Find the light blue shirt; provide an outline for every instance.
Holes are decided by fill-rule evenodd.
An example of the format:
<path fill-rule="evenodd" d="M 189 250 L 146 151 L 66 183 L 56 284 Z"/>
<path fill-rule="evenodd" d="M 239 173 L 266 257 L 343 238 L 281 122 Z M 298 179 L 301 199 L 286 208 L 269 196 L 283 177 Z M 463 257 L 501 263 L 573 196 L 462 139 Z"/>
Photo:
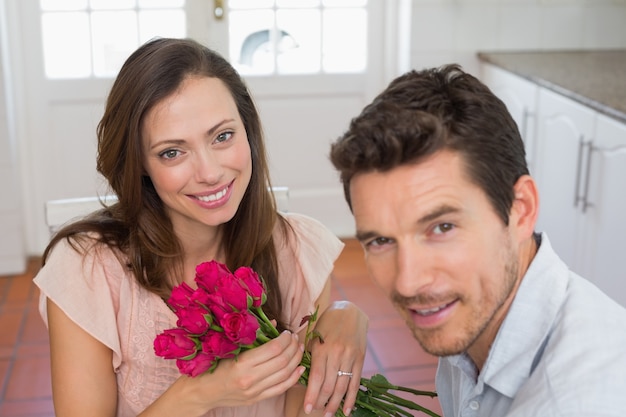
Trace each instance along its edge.
<path fill-rule="evenodd" d="M 436 379 L 436 385 L 444 416 L 449 417 L 537 417 L 587 417 L 626 416 L 626 310 L 588 281 L 570 271 L 553 250 L 546 235 L 542 234 L 540 248 L 522 281 L 516 296 L 491 348 L 482 372 L 478 375 L 473 362 L 464 354 L 440 358 Z M 626 286 L 626 277 L 613 277 L 622 280 Z"/>

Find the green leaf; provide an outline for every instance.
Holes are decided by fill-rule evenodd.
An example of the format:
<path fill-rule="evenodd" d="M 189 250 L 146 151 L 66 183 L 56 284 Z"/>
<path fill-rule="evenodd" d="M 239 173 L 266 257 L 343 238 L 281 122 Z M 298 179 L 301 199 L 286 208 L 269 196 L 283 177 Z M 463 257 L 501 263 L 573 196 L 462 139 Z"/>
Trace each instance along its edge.
<path fill-rule="evenodd" d="M 350 415 L 352 417 L 377 417 L 375 413 L 370 410 L 369 410 L 362 408 L 355 408 Z"/>

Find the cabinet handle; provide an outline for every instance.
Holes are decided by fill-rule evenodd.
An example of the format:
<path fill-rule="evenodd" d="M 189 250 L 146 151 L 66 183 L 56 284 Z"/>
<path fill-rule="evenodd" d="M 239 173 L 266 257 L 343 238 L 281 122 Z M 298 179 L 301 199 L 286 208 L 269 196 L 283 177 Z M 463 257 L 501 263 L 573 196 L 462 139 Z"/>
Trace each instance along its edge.
<path fill-rule="evenodd" d="M 534 115 L 534 114 L 528 110 L 529 109 L 525 107 L 523 110 L 522 121 L 521 134 L 524 141 L 528 140 L 527 139 L 528 127 L 528 119 L 535 116 Z"/>
<path fill-rule="evenodd" d="M 593 207 L 593 204 L 589 202 L 588 195 L 589 197 L 589 186 L 591 174 L 591 170 L 592 154 L 597 148 L 593 147 L 592 141 L 588 141 L 588 146 L 587 161 L 586 168 L 585 181 L 584 194 L 582 198 L 583 202 L 582 207 L 582 212 L 586 213 L 588 207 Z"/>
<path fill-rule="evenodd" d="M 579 139 L 579 145 L 577 162 L 576 177 L 575 187 L 574 194 L 574 208 L 576 208 L 581 198 L 579 194 L 581 175 L 582 175 L 581 170 L 582 161 L 583 157 L 583 152 L 585 144 L 583 135 L 581 135 Z"/>

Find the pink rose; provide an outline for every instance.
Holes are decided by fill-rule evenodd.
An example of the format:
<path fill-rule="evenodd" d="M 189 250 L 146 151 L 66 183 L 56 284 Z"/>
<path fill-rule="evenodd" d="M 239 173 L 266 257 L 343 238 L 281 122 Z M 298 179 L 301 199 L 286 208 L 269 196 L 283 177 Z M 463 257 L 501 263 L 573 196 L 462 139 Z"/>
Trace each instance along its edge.
<path fill-rule="evenodd" d="M 201 339 L 202 351 L 217 358 L 223 359 L 235 357 L 239 353 L 240 349 L 238 345 L 234 343 L 223 334 L 225 333 L 217 332 L 210 332 Z"/>
<path fill-rule="evenodd" d="M 201 306 L 208 310 L 211 303 L 212 302 L 210 298 L 211 294 L 204 289 L 205 288 L 198 287 L 193 293 L 190 298 L 190 303 Z"/>
<path fill-rule="evenodd" d="M 233 274 L 239 279 L 243 287 L 247 290 L 247 294 L 252 298 L 252 306 L 259 307 L 265 303 L 267 297 L 263 283 L 256 272 L 252 268 L 246 267 L 239 267 Z"/>
<path fill-rule="evenodd" d="M 156 354 L 166 359 L 180 359 L 188 357 L 196 352 L 197 347 L 197 342 L 183 329 L 174 328 L 165 330 L 154 339 L 154 349 Z"/>
<path fill-rule="evenodd" d="M 200 351 L 196 356 L 191 359 L 187 360 L 183 360 L 179 359 L 176 362 L 177 367 L 181 373 L 193 377 L 197 376 L 211 369 L 215 365 L 217 364 L 215 357 L 209 354 Z"/>
<path fill-rule="evenodd" d="M 234 312 L 232 307 L 226 303 L 221 294 L 216 293 L 214 294 L 209 294 L 207 297 L 207 305 L 210 310 L 213 314 L 217 322 L 220 323 L 225 314 Z"/>
<path fill-rule="evenodd" d="M 224 277 L 232 276 L 230 270 L 224 265 L 213 260 L 208 262 L 204 262 L 196 266 L 196 275 L 195 280 L 199 287 L 205 288 L 210 293 L 216 292 L 217 282 Z"/>
<path fill-rule="evenodd" d="M 233 309 L 237 311 L 242 311 L 248 309 L 247 296 L 247 291 L 233 275 L 222 277 L 217 283 L 216 292 L 222 297 L 223 301 Z"/>
<path fill-rule="evenodd" d="M 209 311 L 199 305 L 191 305 L 186 308 L 178 310 L 176 314 L 178 318 L 176 325 L 182 328 L 194 335 L 202 335 L 206 333 L 210 326 L 212 321 L 212 317 Z"/>
<path fill-rule="evenodd" d="M 247 345 L 252 344 L 256 339 L 256 333 L 260 326 L 256 318 L 246 311 L 242 312 L 234 312 L 225 314 L 220 321 L 221 326 L 224 330 L 224 334 L 233 342 L 238 344 Z"/>
<path fill-rule="evenodd" d="M 194 292 L 194 289 L 184 282 L 179 285 L 173 288 L 170 296 L 167 302 L 175 311 L 186 308 L 192 303 L 191 297 Z"/>

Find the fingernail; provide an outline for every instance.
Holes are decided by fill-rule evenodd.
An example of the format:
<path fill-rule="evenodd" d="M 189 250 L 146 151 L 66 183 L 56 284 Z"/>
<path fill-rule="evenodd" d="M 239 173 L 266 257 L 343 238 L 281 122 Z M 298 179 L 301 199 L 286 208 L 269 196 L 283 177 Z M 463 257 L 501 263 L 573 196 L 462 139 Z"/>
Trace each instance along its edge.
<path fill-rule="evenodd" d="M 333 413 L 327 412 L 325 415 L 325 417 L 333 417 Z"/>
<path fill-rule="evenodd" d="M 349 416 L 352 410 L 350 409 L 352 408 L 346 408 L 344 411 L 345 416 Z"/>
<path fill-rule="evenodd" d="M 306 404 L 304 408 L 304 410 L 306 414 L 310 414 L 310 413 L 312 410 L 312 405 L 310 404 Z"/>

